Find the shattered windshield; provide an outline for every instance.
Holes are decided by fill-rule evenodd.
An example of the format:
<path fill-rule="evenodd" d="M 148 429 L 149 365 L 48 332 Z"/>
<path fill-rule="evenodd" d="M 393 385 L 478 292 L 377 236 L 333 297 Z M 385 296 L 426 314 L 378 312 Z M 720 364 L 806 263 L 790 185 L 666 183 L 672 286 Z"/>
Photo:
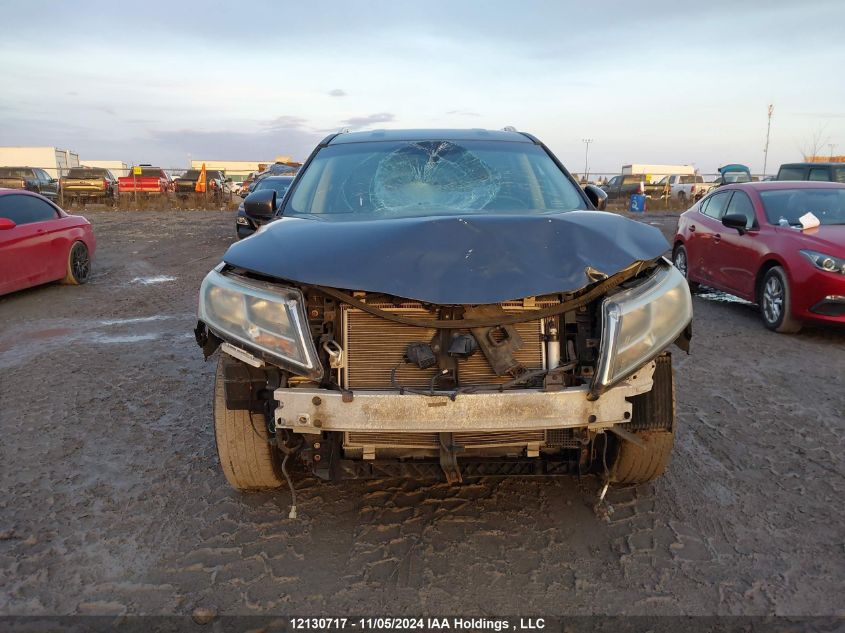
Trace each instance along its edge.
<path fill-rule="evenodd" d="M 353 219 L 505 212 L 539 213 L 567 211 L 586 207 L 574 184 L 567 178 L 541 147 L 534 144 L 496 141 L 423 140 L 339 144 L 322 149 L 307 168 L 284 210 L 284 215 L 314 215 Z"/>

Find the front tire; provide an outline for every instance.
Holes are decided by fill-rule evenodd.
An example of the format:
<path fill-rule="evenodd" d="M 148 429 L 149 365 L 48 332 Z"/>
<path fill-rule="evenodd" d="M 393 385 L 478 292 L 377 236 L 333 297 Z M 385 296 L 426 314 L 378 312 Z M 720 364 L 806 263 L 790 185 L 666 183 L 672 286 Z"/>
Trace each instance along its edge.
<path fill-rule="evenodd" d="M 225 357 L 222 353 L 216 370 L 213 411 L 216 445 L 220 465 L 226 479 L 233 488 L 243 491 L 252 490 L 265 490 L 278 488 L 284 481 L 281 469 L 278 449 L 269 443 L 271 439 L 264 415 L 241 409 L 232 410 L 227 408 L 225 397 L 225 364 L 238 362 Z"/>
<path fill-rule="evenodd" d="M 767 328 L 779 333 L 796 333 L 801 330 L 802 324 L 792 316 L 791 303 L 791 292 L 788 280 L 784 269 L 779 266 L 774 266 L 768 270 L 764 276 L 760 286 L 758 300 L 762 320 Z"/>
<path fill-rule="evenodd" d="M 641 447 L 624 440 L 620 442 L 619 449 L 611 469 L 611 481 L 622 484 L 640 484 L 649 482 L 661 476 L 670 462 L 673 449 L 676 423 L 674 380 L 670 355 L 657 357 L 652 390 L 632 398 L 633 412 L 631 423 L 624 425 L 637 436 L 646 446 Z"/>
<path fill-rule="evenodd" d="M 77 241 L 72 246 L 69 252 L 68 257 L 66 277 L 64 279 L 64 283 L 71 285 L 80 285 L 86 283 L 90 277 L 91 267 L 90 254 L 86 245 L 82 241 Z"/>
<path fill-rule="evenodd" d="M 689 280 L 689 267 L 688 254 L 683 244 L 677 244 L 673 253 L 673 263 L 675 266 L 687 280 L 691 292 L 697 291 L 699 287 L 699 283 Z"/>

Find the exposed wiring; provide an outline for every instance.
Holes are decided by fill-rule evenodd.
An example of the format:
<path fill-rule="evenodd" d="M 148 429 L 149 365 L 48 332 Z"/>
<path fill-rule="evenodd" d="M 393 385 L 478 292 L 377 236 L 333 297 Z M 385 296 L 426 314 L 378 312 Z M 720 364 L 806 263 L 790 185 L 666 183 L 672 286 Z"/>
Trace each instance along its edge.
<path fill-rule="evenodd" d="M 297 519 L 297 509 L 296 492 L 291 478 L 287 470 L 287 462 L 290 456 L 299 450 L 304 443 L 304 439 L 301 439 L 299 443 L 294 447 L 290 448 L 283 444 L 278 447 L 285 453 L 281 466 L 282 473 L 288 485 L 291 495 L 291 505 L 289 515 L 289 519 Z"/>

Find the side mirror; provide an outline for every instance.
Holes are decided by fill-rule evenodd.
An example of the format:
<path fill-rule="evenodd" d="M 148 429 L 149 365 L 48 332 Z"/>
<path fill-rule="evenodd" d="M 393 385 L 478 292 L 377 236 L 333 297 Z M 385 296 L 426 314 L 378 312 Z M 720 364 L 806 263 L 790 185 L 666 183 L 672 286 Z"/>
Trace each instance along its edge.
<path fill-rule="evenodd" d="M 276 192 L 271 189 L 264 189 L 252 193 L 247 196 L 244 201 L 244 209 L 246 216 L 259 224 L 270 222 L 275 214 L 276 206 Z"/>
<path fill-rule="evenodd" d="M 745 215 L 739 214 L 727 214 L 722 217 L 722 224 L 726 227 L 736 229 L 740 235 L 744 234 L 746 231 L 747 219 Z"/>
<path fill-rule="evenodd" d="M 12 220 L 7 218 L 0 218 L 0 230 L 8 230 L 12 229 L 16 227 L 16 223 Z"/>
<path fill-rule="evenodd" d="M 605 210 L 608 195 L 604 190 L 597 186 L 592 184 L 589 184 L 584 187 L 584 191 L 593 206 L 598 210 Z"/>

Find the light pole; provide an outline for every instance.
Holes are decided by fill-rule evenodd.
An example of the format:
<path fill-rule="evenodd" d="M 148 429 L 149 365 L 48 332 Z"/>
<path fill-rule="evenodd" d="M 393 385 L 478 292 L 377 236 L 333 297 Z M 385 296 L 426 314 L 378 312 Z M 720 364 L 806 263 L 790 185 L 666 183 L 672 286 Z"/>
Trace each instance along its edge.
<path fill-rule="evenodd" d="M 773 104 L 768 105 L 768 120 L 767 127 L 766 140 L 764 150 L 764 157 L 763 176 L 766 177 L 767 161 L 767 157 L 769 146 L 770 133 L 772 114 L 773 116 Z"/>
<path fill-rule="evenodd" d="M 828 144 L 830 152 L 829 154 L 831 161 L 832 161 L 834 154 L 834 149 L 836 146 L 836 144 L 830 143 Z"/>
<path fill-rule="evenodd" d="M 591 138 L 585 138 L 581 140 L 585 143 L 585 160 L 584 177 L 584 181 L 588 183 L 588 164 L 589 146 L 595 140 Z"/>

